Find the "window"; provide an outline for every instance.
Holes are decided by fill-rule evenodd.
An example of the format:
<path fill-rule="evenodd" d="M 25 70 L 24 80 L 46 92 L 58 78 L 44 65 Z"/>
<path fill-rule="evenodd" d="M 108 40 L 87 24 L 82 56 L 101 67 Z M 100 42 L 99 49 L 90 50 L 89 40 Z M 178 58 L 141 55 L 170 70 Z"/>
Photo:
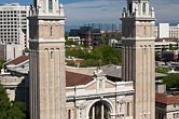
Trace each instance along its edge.
<path fill-rule="evenodd" d="M 175 104 L 172 106 L 175 108 L 178 106 Z"/>
<path fill-rule="evenodd" d="M 71 119 L 71 110 L 69 108 L 68 113 L 68 119 Z"/>
<path fill-rule="evenodd" d="M 52 12 L 53 8 L 53 4 L 52 0 L 49 0 L 49 12 Z"/>
<path fill-rule="evenodd" d="M 50 30 L 50 36 L 54 35 L 53 34 L 53 27 L 51 25 Z"/>
<path fill-rule="evenodd" d="M 50 58 L 53 59 L 54 57 L 54 52 L 52 50 L 50 53 Z"/>
<path fill-rule="evenodd" d="M 132 3 L 129 3 L 128 6 L 129 12 L 132 13 Z"/>
<path fill-rule="evenodd" d="M 173 113 L 173 118 L 179 118 L 179 113 Z"/>
<path fill-rule="evenodd" d="M 143 3 L 143 13 L 146 14 L 146 3 Z"/>
<path fill-rule="evenodd" d="M 127 102 L 127 116 L 130 116 L 130 104 L 131 103 Z"/>

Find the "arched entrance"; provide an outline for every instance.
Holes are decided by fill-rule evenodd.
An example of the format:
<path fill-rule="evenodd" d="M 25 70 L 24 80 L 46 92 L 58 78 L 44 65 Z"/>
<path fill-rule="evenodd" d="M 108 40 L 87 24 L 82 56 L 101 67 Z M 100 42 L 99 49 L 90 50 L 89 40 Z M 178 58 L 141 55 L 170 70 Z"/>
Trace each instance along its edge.
<path fill-rule="evenodd" d="M 92 105 L 90 109 L 89 113 L 88 117 L 89 115 L 89 119 L 111 119 L 110 112 L 111 114 L 111 110 L 110 105 L 108 102 L 104 101 L 98 101 Z"/>

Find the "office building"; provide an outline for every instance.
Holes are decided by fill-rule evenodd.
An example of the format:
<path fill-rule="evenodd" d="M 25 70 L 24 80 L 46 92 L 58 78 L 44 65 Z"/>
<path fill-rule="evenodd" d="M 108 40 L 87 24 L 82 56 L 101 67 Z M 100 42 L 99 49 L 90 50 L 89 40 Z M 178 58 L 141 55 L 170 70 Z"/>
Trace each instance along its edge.
<path fill-rule="evenodd" d="M 22 55 L 22 51 L 29 46 L 28 42 L 29 38 L 29 23 L 27 18 L 29 15 L 29 6 L 21 6 L 21 5 L 17 3 L 14 3 L 10 4 L 4 4 L 0 5 L 0 38 L 1 52 L 0 54 L 5 54 L 0 56 L 0 57 L 6 60 L 14 59 L 15 58 L 21 55 Z M 5 52 L 8 50 L 10 52 Z M 10 49 L 8 49 L 9 47 Z M 11 48 L 12 50 L 10 50 Z M 6 46 L 7 45 L 9 46 Z M 12 45 L 12 48 L 11 47 Z"/>

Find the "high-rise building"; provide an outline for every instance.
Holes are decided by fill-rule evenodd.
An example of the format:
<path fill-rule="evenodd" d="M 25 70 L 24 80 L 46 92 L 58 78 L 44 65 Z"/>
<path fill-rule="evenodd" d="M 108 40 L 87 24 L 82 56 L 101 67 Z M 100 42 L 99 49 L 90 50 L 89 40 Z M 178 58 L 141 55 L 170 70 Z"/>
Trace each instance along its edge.
<path fill-rule="evenodd" d="M 170 27 L 168 23 L 160 23 L 159 26 L 159 30 L 160 28 L 159 33 L 159 38 L 169 38 L 169 31 Z"/>
<path fill-rule="evenodd" d="M 154 9 L 150 7 L 150 1 L 148 0 L 127 0 L 127 10 L 125 7 L 124 10 L 123 15 L 121 19 L 122 21 L 123 44 L 123 68 L 122 77 L 124 81 L 133 81 L 134 83 L 134 88 L 135 92 L 134 97 L 134 119 L 155 119 L 155 66 L 154 51 L 154 47 L 155 39 L 154 34 L 155 18 Z"/>
<path fill-rule="evenodd" d="M 29 31 L 29 25 L 27 17 L 29 16 L 29 6 L 21 6 L 20 4 L 16 3 L 12 4 L 6 4 L 0 5 L 0 38 L 0 44 L 22 44 L 25 46 L 23 47 L 28 47 Z"/>
<path fill-rule="evenodd" d="M 65 52 L 64 45 L 65 41 L 64 36 L 64 12 L 62 4 L 59 8 L 58 0 L 34 0 L 35 7 L 31 7 L 30 28 L 30 86 L 30 119 L 65 119 L 66 113 L 66 108 L 65 101 L 66 103 L 65 92 L 66 83 L 65 80 Z"/>
<path fill-rule="evenodd" d="M 159 23 L 159 25 L 155 27 L 155 36 L 157 39 L 168 38 L 174 38 L 179 39 L 179 24 L 175 26 L 174 25 L 172 26 L 168 23 Z"/>
<path fill-rule="evenodd" d="M 29 23 L 27 18 L 29 15 L 29 6 L 23 6 L 17 3 L 13 3 L 11 4 L 4 4 L 0 5 L 0 58 L 3 59 L 7 60 L 11 60 L 18 57 L 22 55 L 24 49 L 27 48 L 28 48 L 29 44 L 28 45 L 29 39 Z"/>

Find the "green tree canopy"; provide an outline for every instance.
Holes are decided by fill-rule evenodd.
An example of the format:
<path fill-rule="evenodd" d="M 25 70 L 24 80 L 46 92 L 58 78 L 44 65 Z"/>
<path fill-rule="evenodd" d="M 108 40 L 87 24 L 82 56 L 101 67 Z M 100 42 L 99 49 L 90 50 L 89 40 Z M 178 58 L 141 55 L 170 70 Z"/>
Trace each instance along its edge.
<path fill-rule="evenodd" d="M 5 62 L 5 60 L 0 59 L 0 71 L 2 69 Z"/>
<path fill-rule="evenodd" d="M 166 85 L 168 89 L 171 88 L 175 88 L 179 89 L 179 74 L 177 73 L 172 73 L 170 74 L 166 77 L 163 78 L 163 81 Z"/>
<path fill-rule="evenodd" d="M 163 67 L 156 67 L 155 70 L 157 73 L 164 73 L 165 74 L 169 72 L 169 68 Z"/>
<path fill-rule="evenodd" d="M 10 101 L 6 92 L 4 88 L 0 85 L 0 119 L 25 119 L 25 109 L 23 103 L 19 102 L 10 102 Z"/>
<path fill-rule="evenodd" d="M 72 57 L 84 59 L 84 62 L 82 62 L 81 66 L 85 67 L 86 66 L 97 66 L 99 63 L 99 65 L 112 64 L 121 64 L 122 60 L 122 53 L 120 49 L 113 48 L 109 46 L 105 45 L 101 46 L 93 50 L 91 50 L 84 48 L 67 48 L 66 51 L 66 57 L 72 56 L 70 57 Z M 74 63 L 70 61 L 71 62 L 67 62 L 68 65 L 73 64 L 74 64 Z"/>

